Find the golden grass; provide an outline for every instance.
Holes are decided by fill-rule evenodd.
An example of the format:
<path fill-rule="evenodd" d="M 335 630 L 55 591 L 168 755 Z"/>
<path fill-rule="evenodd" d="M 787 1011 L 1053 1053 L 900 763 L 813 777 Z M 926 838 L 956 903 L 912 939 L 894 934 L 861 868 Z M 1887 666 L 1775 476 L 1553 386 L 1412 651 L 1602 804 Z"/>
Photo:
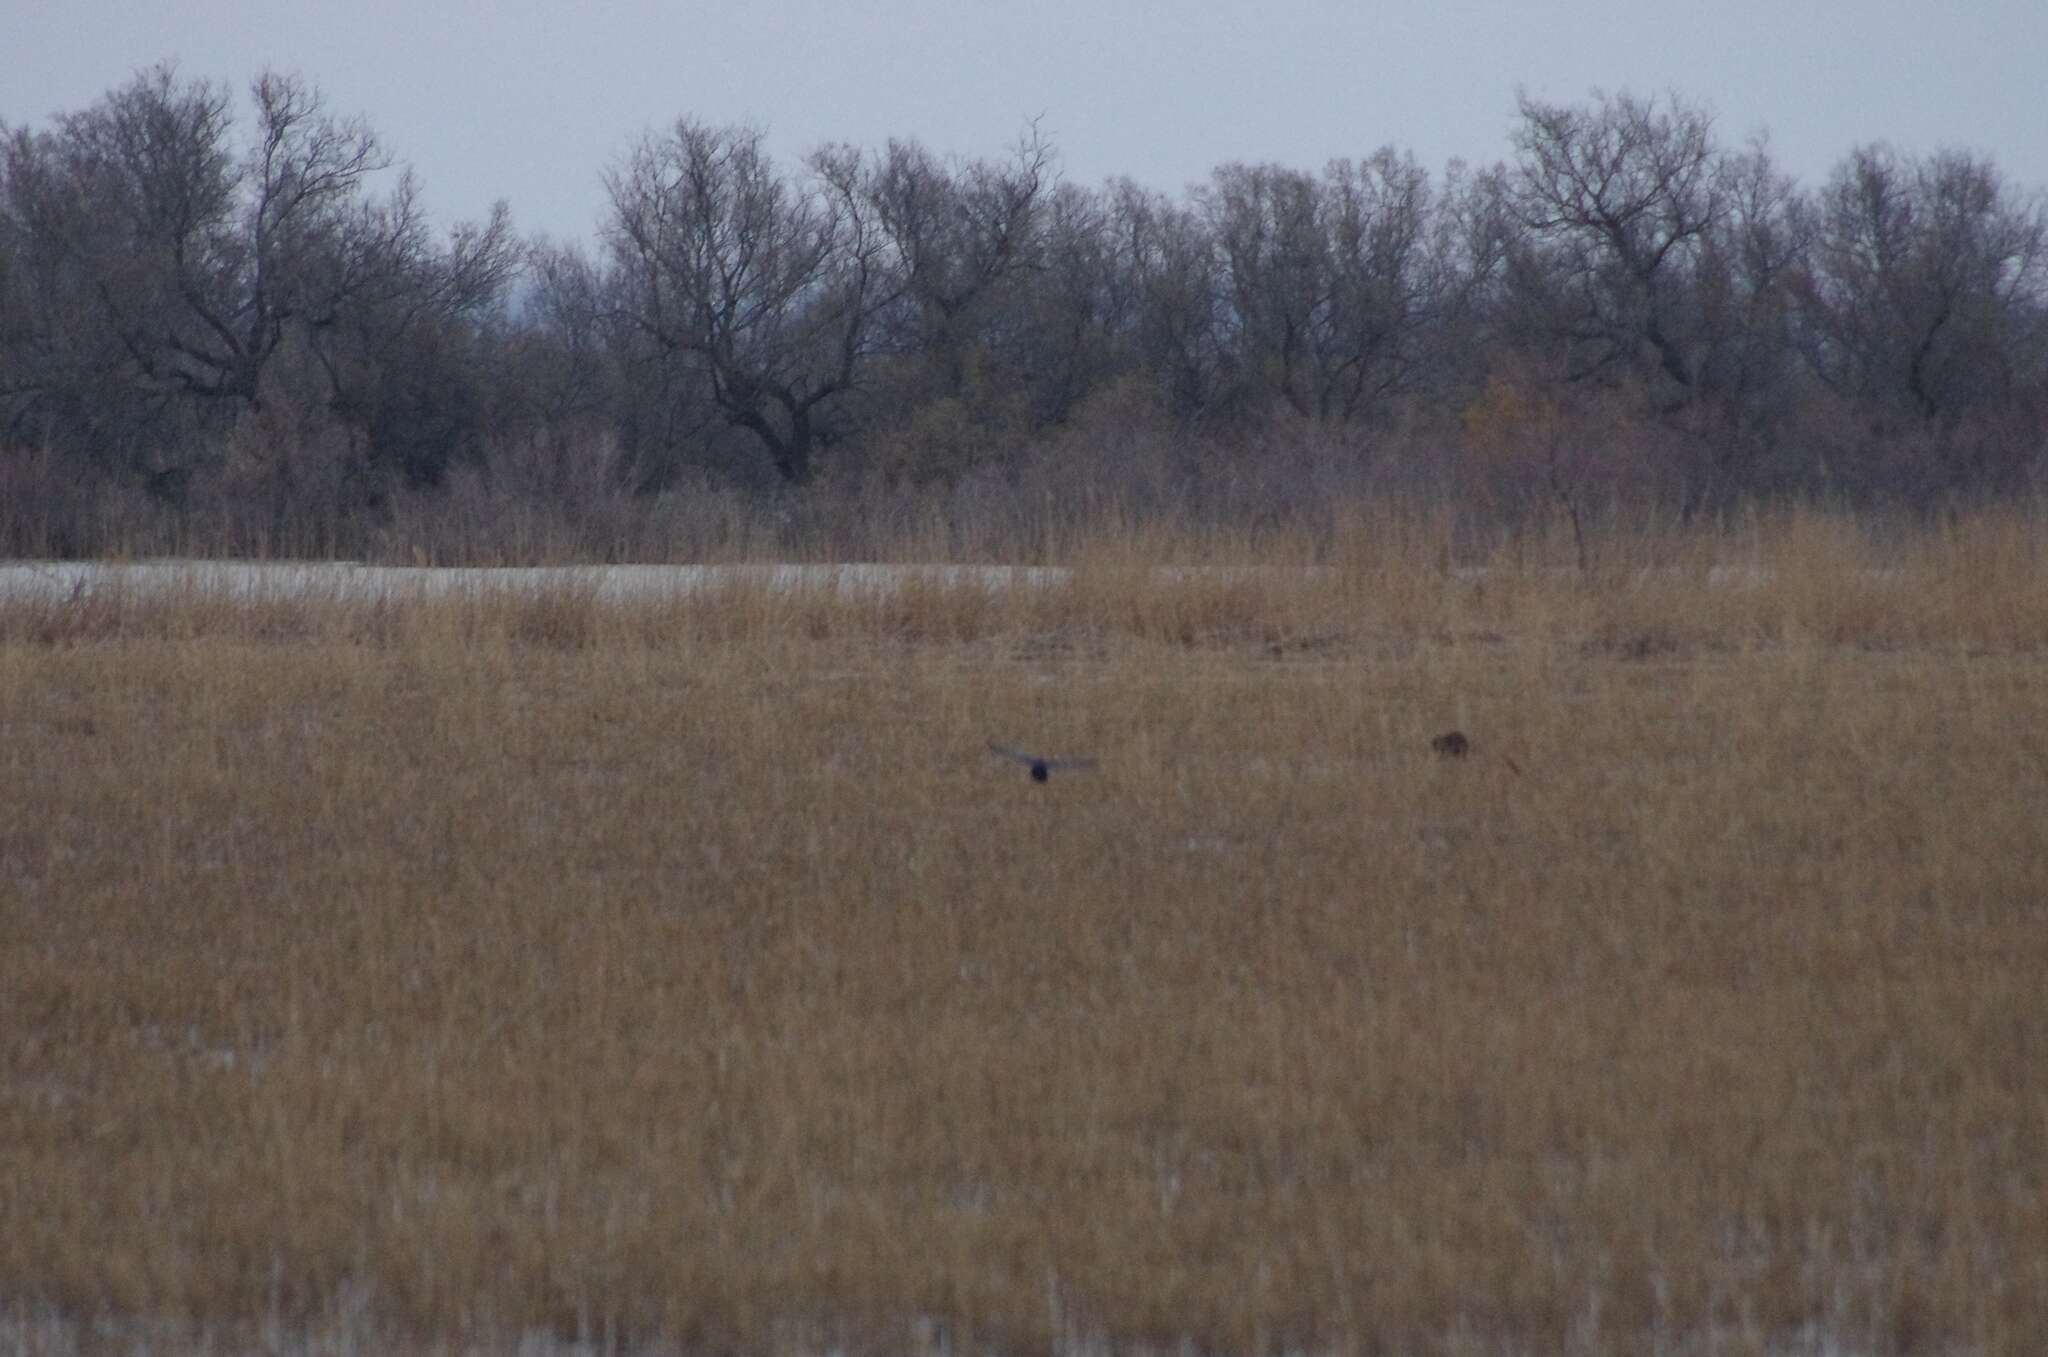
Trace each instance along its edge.
<path fill-rule="evenodd" d="M 1612 552 L 1591 575 L 1552 569 L 1556 551 L 1504 551 L 1482 576 L 1445 570 L 1426 528 L 1341 538 L 1322 573 L 1152 577 L 1140 553 L 1099 552 L 1063 587 L 1007 593 L 924 584 L 873 600 L 735 590 L 664 605 L 600 607 L 585 596 L 415 605 L 82 599 L 0 609 L 0 1340 L 32 1351 L 280 1345 L 280 1333 L 385 1351 L 504 1345 L 535 1334 L 694 1351 L 1028 1351 L 1184 1340 L 1205 1351 L 1637 1352 L 1822 1350 L 2030 1352 L 2048 1325 L 2048 578 L 2031 524 L 1984 520 L 1877 549 L 1849 526 L 1807 519 Z M 1102 761 L 1036 786 L 988 739 Z M 1435 759 L 1429 737 L 1455 725 L 1474 739 L 1469 759 Z"/>

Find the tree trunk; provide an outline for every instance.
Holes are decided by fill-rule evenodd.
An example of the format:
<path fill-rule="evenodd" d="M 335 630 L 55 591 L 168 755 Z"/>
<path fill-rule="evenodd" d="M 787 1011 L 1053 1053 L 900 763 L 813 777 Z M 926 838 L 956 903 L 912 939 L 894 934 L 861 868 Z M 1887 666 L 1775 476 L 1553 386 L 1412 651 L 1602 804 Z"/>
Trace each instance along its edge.
<path fill-rule="evenodd" d="M 813 474 L 812 458 L 815 436 L 810 410 L 807 406 L 792 410 L 790 433 L 775 451 L 776 467 L 786 483 L 795 486 L 806 484 Z"/>
<path fill-rule="evenodd" d="M 812 474 L 812 456 L 815 434 L 809 407 L 790 403 L 790 431 L 784 435 L 759 408 L 730 411 L 727 416 L 733 424 L 748 430 L 759 439 L 777 473 L 786 484 L 798 487 L 808 482 Z"/>

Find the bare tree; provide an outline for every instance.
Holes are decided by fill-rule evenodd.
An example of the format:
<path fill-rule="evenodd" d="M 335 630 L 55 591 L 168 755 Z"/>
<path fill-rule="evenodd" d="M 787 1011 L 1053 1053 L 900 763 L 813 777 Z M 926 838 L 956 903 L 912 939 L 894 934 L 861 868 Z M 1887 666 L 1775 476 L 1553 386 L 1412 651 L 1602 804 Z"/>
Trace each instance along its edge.
<path fill-rule="evenodd" d="M 1723 180 L 1727 209 L 1704 239 L 1692 280 L 1702 386 L 1740 408 L 1782 391 L 1792 362 L 1795 282 L 1806 265 L 1813 236 L 1812 211 L 1791 177 L 1778 169 L 1766 138 L 1759 134 L 1742 153 L 1723 158 Z"/>
<path fill-rule="evenodd" d="M 1428 216 L 1428 241 L 1421 266 L 1426 276 L 1431 315 L 1418 336 L 1422 357 L 1415 381 L 1442 393 L 1479 391 L 1488 375 L 1490 354 L 1514 344 L 1517 332 L 1512 318 L 1517 295 L 1516 272 L 1535 254 L 1514 208 L 1507 168 L 1499 164 L 1476 170 L 1455 159 L 1448 165 Z"/>
<path fill-rule="evenodd" d="M 24 267 L 0 269 L 25 285 L 0 310 L 28 326 L 7 349 L 30 356 L 33 389 L 8 400 L 9 419 L 35 418 L 96 460 L 116 460 L 158 484 L 183 486 L 194 466 L 223 464 L 225 435 L 238 419 L 277 402 L 322 421 L 370 433 L 368 448 L 419 440 L 396 434 L 391 393 L 411 382 L 413 414 L 432 406 L 442 445 L 453 443 L 456 418 L 434 391 L 453 388 L 445 362 L 469 341 L 450 324 L 471 325 L 492 308 L 521 257 L 502 204 L 485 225 L 457 227 L 442 245 L 432 240 L 410 175 L 381 197 L 370 189 L 391 162 L 364 121 L 327 114 L 318 93 L 294 77 L 265 73 L 252 84 L 254 130 L 238 152 L 228 93 L 164 65 L 143 73 L 45 135 L 9 137 L 0 232 Z M 265 436 L 243 440 L 269 464 L 262 473 L 280 519 L 295 491 L 292 439 Z M 445 361 L 438 374 L 420 359 L 430 354 Z M 431 465 L 405 452 L 411 472 Z"/>
<path fill-rule="evenodd" d="M 2012 194 L 1989 162 L 1954 150 L 1915 161 L 1881 145 L 1857 149 L 1834 173 L 1820 196 L 1814 265 L 1804 288 L 1807 354 L 1820 378 L 1845 395 L 1885 402 L 1923 417 L 1945 416 L 2000 400 L 2035 379 L 2048 335 L 2048 198 Z"/>
<path fill-rule="evenodd" d="M 1591 106 L 1550 105 L 1519 94 L 1514 201 L 1522 225 L 1551 251 L 1547 263 L 1563 282 L 1560 330 L 1580 353 L 1573 366 L 1574 376 L 1616 365 L 1636 375 L 1666 382 L 1666 405 L 1684 404 L 1697 391 L 1699 357 L 1687 320 L 1689 278 L 1710 233 L 1731 210 L 1727 181 L 1713 137 L 1710 113 L 1679 100 L 1596 93 Z"/>
<path fill-rule="evenodd" d="M 1315 336 L 1333 304 L 1330 247 L 1325 231 L 1322 188 L 1312 175 L 1275 165 L 1230 164 L 1218 169 L 1199 197 L 1224 268 L 1234 350 L 1241 370 L 1255 388 L 1283 401 L 1299 415 L 1315 413 L 1320 386 Z"/>
<path fill-rule="evenodd" d="M 1318 414 L 1348 419 L 1360 416 L 1390 397 L 1414 386 L 1423 375 L 1428 340 L 1454 282 L 1445 260 L 1434 253 L 1432 235 L 1433 204 L 1428 173 L 1410 155 L 1402 156 L 1389 146 L 1362 162 L 1336 161 L 1325 171 L 1323 206 L 1331 272 L 1328 315 L 1313 337 L 1318 353 Z"/>
<path fill-rule="evenodd" d="M 118 237 L 100 239 L 92 253 L 93 287 L 109 321 L 144 380 L 185 394 L 261 407 L 264 371 L 294 325 L 332 325 L 340 306 L 376 276 L 377 238 L 353 230 L 368 223 L 356 210 L 367 179 L 390 164 L 366 124 L 326 116 L 317 95 L 294 78 L 265 73 L 253 85 L 258 121 L 254 148 L 241 164 L 231 154 L 229 99 L 207 82 L 182 82 L 170 66 L 160 66 L 62 126 L 77 176 L 118 227 Z"/>
<path fill-rule="evenodd" d="M 528 249 L 532 283 L 524 324 L 514 335 L 523 357 L 522 393 L 536 420 L 550 428 L 599 423 L 621 392 L 617 379 L 617 336 L 612 327 L 617 303 L 606 291 L 613 280 L 582 247 L 542 240 Z"/>
<path fill-rule="evenodd" d="M 684 118 L 666 137 L 646 139 L 606 181 L 611 207 L 608 242 L 614 264 L 624 274 L 623 313 L 650 341 L 693 364 L 724 420 L 756 437 L 783 482 L 799 485 L 812 477 L 817 447 L 836 432 L 828 423 L 834 407 L 860 386 L 879 314 L 902 293 L 905 283 L 867 197 L 861 157 L 849 148 L 829 147 L 811 156 L 805 179 L 787 179 L 771 164 L 758 129 L 710 127 Z"/>
<path fill-rule="evenodd" d="M 1755 489 L 1754 476 L 1797 396 L 1800 365 L 1796 340 L 1798 282 L 1809 258 L 1813 218 L 1806 198 L 1774 162 L 1767 139 L 1759 133 L 1743 152 L 1723 157 L 1723 179 L 1728 209 L 1704 237 L 1691 273 L 1684 314 L 1696 377 L 1693 398 L 1664 422 L 1680 436 L 1678 446 L 1688 453 L 1682 510 L 1688 513 Z"/>
<path fill-rule="evenodd" d="M 863 190 L 877 222 L 891 245 L 916 329 L 908 342 L 933 362 L 939 395 L 959 396 L 967 383 L 970 352 L 991 338 L 987 327 L 999 322 L 1005 283 L 1040 268 L 1048 202 L 1056 182 L 1055 153 L 1034 122 L 1028 126 L 1005 161 L 944 162 L 914 141 L 891 141 L 864 176 Z"/>
<path fill-rule="evenodd" d="M 124 378 L 133 363 L 117 338 L 101 322 L 102 308 L 87 261 L 116 253 L 115 223 L 94 205 L 57 134 L 0 130 L 0 441 L 25 446 L 44 444 L 92 448 L 94 463 L 106 463 L 131 445 L 161 397 L 135 391 Z"/>
<path fill-rule="evenodd" d="M 1063 183 L 1048 198 L 1041 230 L 1041 267 L 1032 272 L 1012 304 L 1009 348 L 1021 384 L 1031 392 L 1033 417 L 1040 425 L 1062 422 L 1091 391 L 1110 383 L 1127 357 L 1126 341 L 1137 301 L 1116 257 L 1104 195 Z"/>
<path fill-rule="evenodd" d="M 1428 336 L 1450 281 L 1436 255 L 1430 177 L 1413 159 L 1386 148 L 1362 161 L 1334 160 L 1320 178 L 1273 165 L 1222 167 L 1200 197 L 1227 282 L 1229 330 L 1240 369 L 1255 390 L 1283 402 L 1297 413 L 1323 420 L 1359 419 L 1420 379 Z"/>
<path fill-rule="evenodd" d="M 1127 295 L 1111 305 L 1125 315 L 1130 361 L 1148 377 L 1165 407 L 1182 421 L 1196 419 L 1220 400 L 1229 365 L 1224 328 L 1224 280 L 1214 239 L 1204 213 L 1122 179 L 1110 187 L 1106 226 L 1114 271 Z"/>

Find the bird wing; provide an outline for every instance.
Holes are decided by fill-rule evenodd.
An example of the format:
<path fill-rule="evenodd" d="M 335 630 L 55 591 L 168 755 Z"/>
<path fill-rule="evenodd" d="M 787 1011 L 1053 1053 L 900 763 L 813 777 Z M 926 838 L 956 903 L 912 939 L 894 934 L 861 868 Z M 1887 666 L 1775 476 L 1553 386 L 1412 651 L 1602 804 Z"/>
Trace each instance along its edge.
<path fill-rule="evenodd" d="M 1027 766 L 1042 765 L 1049 769 L 1093 769 L 1098 762 L 1093 758 L 1073 757 L 1053 757 L 1039 756 L 1009 748 L 990 741 L 987 746 L 993 753 Z"/>

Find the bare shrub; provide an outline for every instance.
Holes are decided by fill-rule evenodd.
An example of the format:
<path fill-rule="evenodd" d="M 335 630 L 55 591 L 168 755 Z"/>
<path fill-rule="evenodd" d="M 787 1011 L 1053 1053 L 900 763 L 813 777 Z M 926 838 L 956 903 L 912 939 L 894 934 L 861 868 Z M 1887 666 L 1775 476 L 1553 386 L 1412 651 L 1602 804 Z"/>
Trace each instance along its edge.
<path fill-rule="evenodd" d="M 78 467 L 57 456 L 50 448 L 0 448 L 0 557 L 61 558 L 102 553 L 108 550 L 98 519 L 103 492 L 102 478 L 81 475 Z"/>

